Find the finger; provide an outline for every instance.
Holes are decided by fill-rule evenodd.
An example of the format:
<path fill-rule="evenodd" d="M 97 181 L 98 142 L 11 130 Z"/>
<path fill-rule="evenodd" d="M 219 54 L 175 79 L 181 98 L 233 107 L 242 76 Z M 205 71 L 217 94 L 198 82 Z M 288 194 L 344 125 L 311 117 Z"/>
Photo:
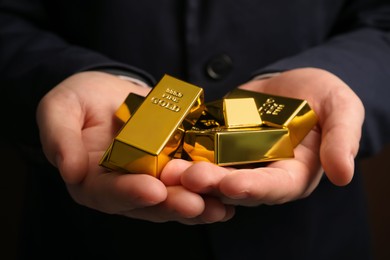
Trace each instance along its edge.
<path fill-rule="evenodd" d="M 214 164 L 205 162 L 196 162 L 190 167 L 186 169 L 183 173 L 181 177 L 181 182 L 183 186 L 192 191 L 202 194 L 216 194 L 218 191 L 218 187 L 220 182 L 222 178 L 224 178 L 227 173 L 228 175 L 230 171 L 226 168 L 220 167 Z"/>
<path fill-rule="evenodd" d="M 223 176 L 223 174 L 213 174 L 216 168 L 226 173 L 228 172 L 224 169 L 208 163 L 196 163 L 196 166 L 192 163 L 182 160 L 172 160 L 164 169 L 161 178 L 165 185 L 173 185 L 173 182 L 169 182 L 169 178 L 173 177 L 178 186 L 184 182 L 184 186 L 188 185 L 194 192 L 203 193 L 208 193 L 206 192 L 215 193 L 217 190 L 218 182 Z M 234 215 L 235 210 L 233 206 L 225 205 L 218 199 L 214 197 L 206 196 L 204 197 L 205 208 L 201 215 L 193 219 L 187 219 L 181 223 L 192 224 L 223 222 L 231 219 Z M 182 173 L 185 173 L 184 178 Z"/>
<path fill-rule="evenodd" d="M 166 200 L 155 206 L 143 208 L 139 208 L 122 212 L 122 214 L 129 217 L 141 219 L 145 219 L 151 221 L 160 223 L 170 221 L 176 221 L 187 224 L 197 224 L 203 222 L 199 217 L 202 213 L 204 211 L 205 205 L 204 201 L 200 195 L 191 192 L 187 190 L 181 186 L 171 186 L 167 188 L 168 195 L 167 195 Z"/>
<path fill-rule="evenodd" d="M 235 211 L 235 207 L 233 206 L 228 205 L 224 205 L 220 200 L 214 197 L 209 196 L 205 196 L 204 198 L 205 204 L 205 208 L 200 217 L 204 223 L 226 222 L 227 221 L 234 217 Z"/>
<path fill-rule="evenodd" d="M 82 127 L 79 118 L 78 109 L 79 105 L 69 99 L 64 103 L 60 102 L 56 103 L 57 99 L 50 100 L 46 99 L 40 103 L 37 112 L 37 121 L 39 126 L 42 145 L 46 156 L 51 163 L 57 167 L 58 167 L 65 182 L 69 184 L 74 184 L 79 183 L 84 179 L 88 169 L 88 154 L 83 143 L 81 129 Z"/>
<path fill-rule="evenodd" d="M 136 174 L 113 172 L 108 172 L 104 169 L 100 167 L 94 162 L 90 167 L 91 170 L 81 184 L 67 186 L 74 200 L 81 204 L 107 213 L 116 214 L 137 208 L 141 208 L 162 203 L 167 197 L 167 191 L 165 185 L 156 178 L 150 175 L 144 174 Z M 100 157 L 100 153 L 96 153 L 90 157 L 95 158 Z M 95 161 L 93 158 L 91 161 Z"/>
<path fill-rule="evenodd" d="M 260 169 L 254 169 L 238 170 L 233 172 L 221 181 L 220 188 L 221 192 L 225 195 L 222 199 L 225 203 L 233 205 L 254 206 L 265 204 L 269 205 L 280 204 L 290 201 L 293 201 L 307 196 L 311 192 L 308 192 L 309 183 L 312 184 L 310 191 L 311 191 L 317 186 L 321 176 L 320 171 L 316 173 L 317 178 L 313 178 L 314 175 L 309 178 L 306 177 L 306 174 L 295 174 L 279 167 L 277 168 L 265 167 Z M 288 168 L 295 167 L 297 171 L 301 168 L 290 164 Z"/>
<path fill-rule="evenodd" d="M 169 195 L 162 205 L 163 206 L 169 209 L 180 217 L 189 218 L 193 218 L 199 216 L 204 210 L 205 206 L 203 198 L 199 195 L 195 193 L 189 191 L 181 186 L 171 186 L 167 187 Z"/>
<path fill-rule="evenodd" d="M 160 175 L 160 180 L 167 186 L 173 186 L 182 184 L 180 179 L 183 172 L 193 164 L 194 163 L 185 160 L 179 159 L 175 159 L 170 161 L 169 161 L 165 167 L 163 169 Z"/>
<path fill-rule="evenodd" d="M 233 170 L 222 179 L 219 185 L 219 189 L 224 196 L 221 197 L 225 203 L 235 205 L 255 206 L 261 204 L 279 204 L 308 196 L 317 186 L 323 174 L 318 154 L 318 149 L 320 141 L 320 134 L 313 129 L 302 142 L 294 151 L 295 155 L 294 159 L 283 160 L 274 162 L 265 167 L 250 169 Z"/>
<path fill-rule="evenodd" d="M 359 99 L 350 91 L 339 91 L 330 95 L 326 100 L 326 106 L 329 109 L 324 109 L 320 117 L 320 123 L 322 127 L 322 143 L 320 153 L 321 160 L 326 173 L 331 182 L 337 185 L 346 185 L 351 181 L 354 171 L 354 159 L 358 151 L 361 134 L 361 129 L 364 118 L 364 109 Z"/>
<path fill-rule="evenodd" d="M 145 219 L 158 223 L 170 221 L 176 221 L 188 225 L 206 224 L 220 222 L 224 222 L 229 220 L 234 216 L 235 210 L 234 206 L 225 205 L 215 198 L 209 197 L 202 198 L 196 194 L 192 193 L 180 186 L 168 187 L 169 194 L 167 200 L 157 206 L 140 209 L 135 209 L 124 213 L 124 215 L 134 218 Z"/>

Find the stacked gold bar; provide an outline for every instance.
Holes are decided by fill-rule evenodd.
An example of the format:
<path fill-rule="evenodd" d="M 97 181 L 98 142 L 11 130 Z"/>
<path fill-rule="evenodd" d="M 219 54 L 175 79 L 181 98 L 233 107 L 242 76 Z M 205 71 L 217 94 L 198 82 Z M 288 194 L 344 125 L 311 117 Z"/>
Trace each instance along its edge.
<path fill-rule="evenodd" d="M 239 89 L 235 89 L 229 93 L 226 97 L 231 98 L 253 97 L 256 103 L 260 115 L 264 124 L 271 127 L 281 128 L 285 128 L 289 129 L 292 143 L 295 148 L 307 134 L 317 123 L 317 117 L 315 113 L 311 108 L 306 100 L 303 100 L 292 98 L 255 92 Z"/>
<path fill-rule="evenodd" d="M 183 147 L 185 153 L 192 161 L 208 161 L 222 166 L 237 165 L 278 160 L 290 158 L 294 157 L 293 147 L 289 135 L 289 130 L 282 128 L 278 128 L 264 127 L 254 99 L 248 96 L 247 97 L 233 98 L 226 97 L 222 100 L 213 102 L 206 107 L 206 112 L 203 118 L 205 123 L 216 119 L 218 125 L 223 126 L 211 128 L 202 127 L 202 121 L 198 122 L 194 128 L 185 132 Z M 210 120 L 205 120 L 208 113 Z"/>
<path fill-rule="evenodd" d="M 194 161 L 205 161 L 214 163 L 221 166 L 248 164 L 294 158 L 294 149 L 317 123 L 317 117 L 306 101 L 302 100 L 237 89 L 229 93 L 223 99 L 203 104 L 203 89 L 169 76 L 165 75 L 149 94 L 146 98 L 130 93 L 115 115 L 124 125 L 111 144 L 100 161 L 100 165 L 112 170 L 149 174 L 158 178 L 165 164 L 173 158 L 181 158 Z"/>

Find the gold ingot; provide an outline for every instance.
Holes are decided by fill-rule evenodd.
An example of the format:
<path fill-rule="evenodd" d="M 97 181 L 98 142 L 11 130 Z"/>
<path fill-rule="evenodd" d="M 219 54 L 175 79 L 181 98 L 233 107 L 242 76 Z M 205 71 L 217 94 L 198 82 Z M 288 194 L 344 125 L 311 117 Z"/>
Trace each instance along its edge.
<path fill-rule="evenodd" d="M 234 128 L 251 127 L 262 126 L 262 121 L 260 115 L 257 110 L 256 104 L 253 98 L 224 98 L 223 101 L 223 112 L 225 124 L 226 128 Z"/>
<path fill-rule="evenodd" d="M 274 161 L 283 159 L 294 158 L 294 153 L 288 129 L 281 128 L 261 127 L 250 127 L 246 128 L 216 128 L 201 130 L 195 129 L 186 131 L 184 136 L 183 149 L 187 156 L 194 161 L 207 161 L 221 166 L 240 165 L 253 163 Z"/>
<path fill-rule="evenodd" d="M 222 100 L 217 100 L 219 101 L 216 101 L 205 103 L 205 108 L 202 112 L 201 116 L 198 119 L 193 128 L 202 129 L 209 129 L 217 127 L 221 127 L 225 125 L 225 121 L 223 115 L 223 113 Z"/>
<path fill-rule="evenodd" d="M 318 119 L 315 113 L 306 100 L 297 99 L 288 97 L 273 95 L 257 92 L 239 89 L 236 89 L 227 94 L 226 98 L 236 98 L 253 97 L 262 120 L 263 124 L 271 127 L 282 128 L 288 128 L 290 132 L 290 135 L 293 146 L 296 147 L 317 123 Z"/>
<path fill-rule="evenodd" d="M 161 171 L 168 161 L 173 158 L 181 143 L 184 133 L 183 124 L 194 125 L 204 109 L 204 93 L 202 88 L 177 79 L 167 75 L 166 74 L 145 98 L 142 103 L 133 114 L 128 114 L 129 118 L 114 139 L 112 143 L 100 161 L 100 165 L 113 170 L 120 170 L 132 173 L 139 173 L 148 174 L 159 178 Z"/>
<path fill-rule="evenodd" d="M 195 125 L 199 129 L 208 129 L 216 127 L 226 127 L 230 128 L 251 127 L 256 127 L 262 125 L 262 121 L 257 110 L 256 104 L 253 98 L 231 98 L 227 99 L 222 99 L 210 102 L 205 103 L 205 109 Z"/>
<path fill-rule="evenodd" d="M 115 113 L 115 115 L 116 119 L 120 121 L 119 122 L 123 124 L 126 123 L 135 112 L 145 99 L 146 98 L 142 96 L 134 93 L 129 93 L 125 100 L 120 106 Z M 111 149 L 110 147 L 106 152 L 102 161 L 105 165 L 106 168 L 117 169 L 115 170 L 120 171 L 121 169 L 109 163 L 107 159 L 106 159 Z M 173 157 L 176 158 L 181 158 L 181 152 L 182 148 L 180 145 Z M 182 124 L 179 128 L 181 132 L 184 132 L 184 127 Z M 202 115 L 203 113 L 205 111 L 202 111 Z"/>
<path fill-rule="evenodd" d="M 146 98 L 142 96 L 134 93 L 129 93 L 125 100 L 117 110 L 115 113 L 116 118 L 120 120 L 122 123 L 126 123 L 135 112 L 145 99 Z"/>

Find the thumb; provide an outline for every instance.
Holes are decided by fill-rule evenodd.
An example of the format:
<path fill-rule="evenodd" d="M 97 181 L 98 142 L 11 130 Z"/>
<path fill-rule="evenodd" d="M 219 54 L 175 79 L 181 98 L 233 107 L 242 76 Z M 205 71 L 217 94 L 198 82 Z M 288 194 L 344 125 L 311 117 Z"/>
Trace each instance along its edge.
<path fill-rule="evenodd" d="M 44 98 L 40 103 L 37 110 L 37 121 L 39 129 L 40 137 L 44 152 L 47 158 L 52 164 L 58 168 L 64 181 L 69 184 L 76 184 L 81 182 L 86 176 L 88 169 L 88 154 L 82 139 L 82 121 L 79 113 L 81 110 L 79 105 L 60 104 L 47 98 Z"/>
<path fill-rule="evenodd" d="M 326 102 L 328 109 L 324 109 L 323 115 L 321 117 L 325 119 L 319 121 L 322 128 L 322 142 L 320 152 L 321 161 L 326 174 L 332 183 L 339 186 L 346 185 L 352 180 L 354 169 L 354 159 L 358 152 L 361 135 L 361 130 L 364 118 L 364 108 L 359 98 L 354 94 L 351 96 L 352 89 L 346 96 L 341 92 L 342 99 L 338 94 L 330 95 L 329 100 Z"/>

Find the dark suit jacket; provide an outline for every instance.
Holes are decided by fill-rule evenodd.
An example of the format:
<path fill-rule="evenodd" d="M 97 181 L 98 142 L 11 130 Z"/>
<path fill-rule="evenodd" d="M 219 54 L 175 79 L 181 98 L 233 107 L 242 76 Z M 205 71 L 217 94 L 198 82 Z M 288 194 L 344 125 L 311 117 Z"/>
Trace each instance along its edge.
<path fill-rule="evenodd" d="M 26 213 L 26 224 L 21 251 L 29 257 L 50 255 L 54 252 L 53 258 L 76 259 L 87 258 L 130 259 L 136 255 L 159 255 L 176 259 L 367 259 L 369 255 L 369 237 L 366 220 L 366 214 L 359 173 L 348 187 L 339 188 L 332 185 L 324 178 L 318 188 L 309 198 L 277 206 L 261 206 L 253 208 L 239 208 L 236 217 L 230 222 L 201 226 L 186 226 L 175 223 L 157 224 L 102 214 L 78 205 L 70 198 L 60 178 L 39 153 L 39 142 L 34 116 L 37 103 L 42 96 L 60 81 L 76 72 L 86 70 L 108 70 L 137 77 L 152 85 L 166 73 L 203 87 L 208 101 L 219 98 L 231 89 L 248 80 L 254 75 L 303 67 L 316 67 L 328 70 L 340 77 L 359 95 L 367 109 L 359 157 L 373 155 L 389 140 L 390 124 L 390 108 L 388 101 L 390 94 L 390 4 L 388 0 L 325 0 L 299 1 L 266 0 L 262 1 L 244 0 L 133 1 L 105 0 L 64 1 L 4 0 L 0 3 L 0 87 L 7 100 L 7 108 L 12 107 L 13 112 L 5 115 L 10 131 L 32 157 Z"/>

